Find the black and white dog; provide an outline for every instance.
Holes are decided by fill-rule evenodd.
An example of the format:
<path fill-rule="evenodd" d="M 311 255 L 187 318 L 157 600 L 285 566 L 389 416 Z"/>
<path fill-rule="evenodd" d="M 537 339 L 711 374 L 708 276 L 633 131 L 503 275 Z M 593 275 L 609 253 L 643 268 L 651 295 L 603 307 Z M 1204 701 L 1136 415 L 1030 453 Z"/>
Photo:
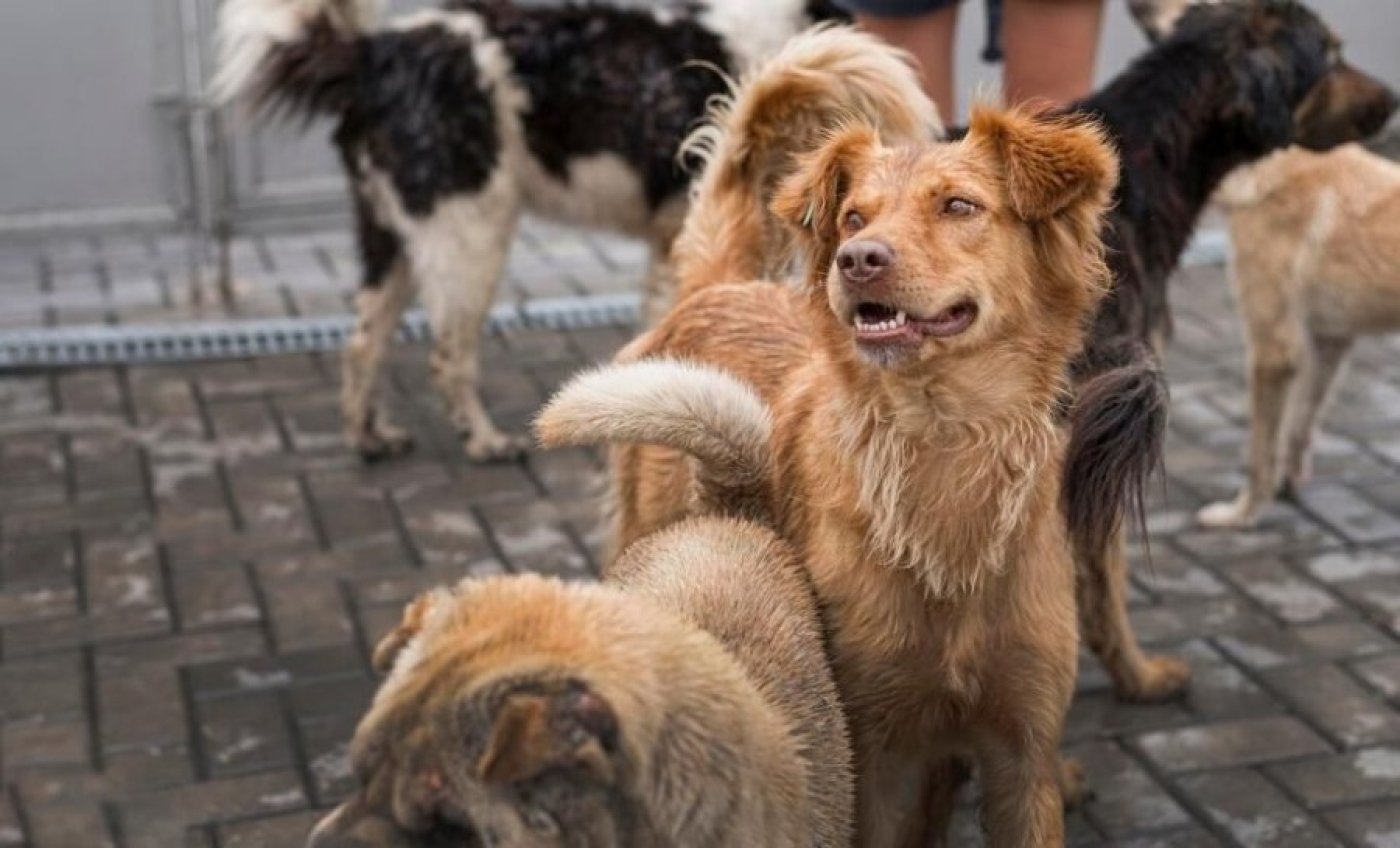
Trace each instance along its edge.
<path fill-rule="evenodd" d="M 517 455 L 525 442 L 498 431 L 479 398 L 478 340 L 522 210 L 574 224 L 607 229 L 647 240 L 653 253 L 644 288 L 644 311 L 648 320 L 665 309 L 670 292 L 667 256 L 685 212 L 688 177 L 676 153 L 712 98 L 726 89 L 720 72 L 735 76 L 814 22 L 841 16 L 826 0 L 702 0 L 646 10 L 590 3 L 521 9 L 504 0 L 447 0 L 447 6 L 380 23 L 379 0 L 225 0 L 220 15 L 221 66 L 214 92 L 223 102 L 247 95 L 262 111 L 305 118 L 325 114 L 339 121 L 334 137 L 352 186 L 365 279 L 357 299 L 358 324 L 344 356 L 342 406 L 348 440 L 367 460 L 396 455 L 412 447 L 408 434 L 390 424 L 374 399 L 383 354 L 414 291 L 419 291 L 433 331 L 432 375 L 471 458 L 481 460 Z"/>

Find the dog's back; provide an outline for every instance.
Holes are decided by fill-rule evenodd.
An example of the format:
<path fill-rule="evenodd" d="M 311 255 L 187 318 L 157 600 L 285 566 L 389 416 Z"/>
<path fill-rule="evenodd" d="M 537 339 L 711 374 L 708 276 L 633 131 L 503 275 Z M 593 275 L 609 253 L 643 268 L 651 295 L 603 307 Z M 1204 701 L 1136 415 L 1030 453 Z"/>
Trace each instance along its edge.
<path fill-rule="evenodd" d="M 794 550 L 772 531 L 752 522 L 715 516 L 692 518 L 647 536 L 631 546 L 611 568 L 606 582 L 650 598 L 719 640 L 743 668 L 768 703 L 786 719 L 806 764 L 815 845 L 848 845 L 851 839 L 854 804 L 853 783 L 847 727 L 826 653 L 815 596 Z"/>
<path fill-rule="evenodd" d="M 1292 148 L 1236 170 L 1222 184 L 1215 198 L 1225 211 L 1231 232 L 1234 275 L 1246 310 L 1263 310 L 1309 334 L 1340 339 L 1400 328 L 1400 166 L 1353 144 L 1323 154 Z"/>

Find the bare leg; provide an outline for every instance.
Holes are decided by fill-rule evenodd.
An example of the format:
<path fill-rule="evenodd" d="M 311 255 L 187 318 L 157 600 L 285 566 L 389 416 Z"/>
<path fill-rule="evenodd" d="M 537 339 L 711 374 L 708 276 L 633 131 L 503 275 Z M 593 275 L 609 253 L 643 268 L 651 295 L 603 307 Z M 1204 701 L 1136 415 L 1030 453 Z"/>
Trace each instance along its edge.
<path fill-rule="evenodd" d="M 1103 0 L 1004 0 L 1002 29 L 1005 52 L 1004 86 L 1008 103 L 1040 102 L 1050 106 L 1059 106 L 1091 93 L 1103 10 Z"/>
<path fill-rule="evenodd" d="M 1147 657 L 1142 651 L 1132 630 L 1126 607 L 1128 565 L 1125 554 L 1125 541 L 1121 529 L 1104 551 L 1077 552 L 1077 573 L 1076 586 L 1082 638 L 1112 678 L 1117 695 L 1126 700 L 1143 702 L 1160 701 L 1176 696 L 1184 689 L 1190 677 L 1190 668 L 1182 660 L 1165 656 Z"/>
<path fill-rule="evenodd" d="M 418 278 L 433 337 L 430 365 L 434 381 L 453 423 L 464 434 L 466 455 L 478 462 L 520 456 L 527 444 L 526 439 L 500 433 L 487 412 L 480 395 L 479 347 L 481 332 L 502 272 L 519 211 L 515 188 L 500 174 L 479 194 L 439 202 L 432 215 L 417 227 L 408 246 L 414 272 Z"/>
<path fill-rule="evenodd" d="M 1284 416 L 1284 458 L 1283 485 L 1286 490 L 1295 492 L 1309 479 L 1311 470 L 1310 452 L 1318 418 L 1328 401 L 1331 391 L 1353 345 L 1353 338 L 1323 338 L 1313 337 L 1309 340 L 1309 354 L 1304 358 L 1303 365 Z"/>
<path fill-rule="evenodd" d="M 956 113 L 956 100 L 954 90 L 954 51 L 958 6 L 952 5 L 927 14 L 904 17 L 879 17 L 856 14 L 856 23 L 863 29 L 893 45 L 911 53 L 918 62 L 923 88 L 945 118 Z"/>
<path fill-rule="evenodd" d="M 382 406 L 376 400 L 384 353 L 413 294 L 413 287 L 405 261 L 399 260 L 392 265 L 383 276 L 362 288 L 357 294 L 355 302 L 357 317 L 354 331 L 343 353 L 341 404 L 347 442 L 368 462 L 404 454 L 412 449 L 412 440 L 404 431 L 391 424 Z"/>

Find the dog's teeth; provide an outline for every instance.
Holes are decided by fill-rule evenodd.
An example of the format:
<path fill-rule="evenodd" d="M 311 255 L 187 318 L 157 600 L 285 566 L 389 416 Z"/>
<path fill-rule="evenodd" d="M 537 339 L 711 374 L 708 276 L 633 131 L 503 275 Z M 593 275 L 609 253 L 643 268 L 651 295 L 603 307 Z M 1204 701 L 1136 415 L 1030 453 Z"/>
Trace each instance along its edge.
<path fill-rule="evenodd" d="M 907 313 L 901 310 L 897 313 L 893 323 L 897 327 L 901 327 L 905 325 L 907 321 Z"/>

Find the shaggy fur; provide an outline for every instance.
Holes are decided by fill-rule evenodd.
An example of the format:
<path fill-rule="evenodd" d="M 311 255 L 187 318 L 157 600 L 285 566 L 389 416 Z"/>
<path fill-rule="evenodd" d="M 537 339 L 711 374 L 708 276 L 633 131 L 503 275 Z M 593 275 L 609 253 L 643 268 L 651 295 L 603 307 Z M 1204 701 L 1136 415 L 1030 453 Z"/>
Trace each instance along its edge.
<path fill-rule="evenodd" d="M 735 395 L 740 405 L 724 409 L 741 425 L 724 433 L 725 414 L 714 416 L 716 439 L 704 428 L 665 431 L 660 440 L 694 452 L 699 465 L 696 511 L 707 512 L 639 540 L 611 567 L 605 585 L 570 584 L 534 576 L 475 579 L 419 597 L 375 651 L 375 664 L 390 674 L 355 736 L 351 754 L 362 788 L 316 828 L 310 848 L 350 845 L 378 848 L 406 845 L 697 848 L 721 845 L 784 848 L 845 848 L 851 843 L 854 791 L 846 724 L 826 654 L 812 587 L 792 548 L 765 525 L 735 516 L 728 499 L 753 507 L 751 518 L 772 518 L 760 493 L 766 461 L 767 421 L 758 398 L 725 384 L 724 376 L 694 372 L 685 377 L 715 385 L 695 401 L 702 420 L 706 401 Z M 667 390 L 659 371 L 619 389 L 592 373 L 569 385 L 540 418 L 546 442 L 592 443 L 612 438 L 646 437 L 678 395 Z"/>
<path fill-rule="evenodd" d="M 351 185 L 364 275 L 357 303 L 358 320 L 344 357 L 342 405 L 347 441 L 368 460 L 392 456 L 411 449 L 409 435 L 391 424 L 375 401 L 383 356 L 407 304 L 420 293 L 433 331 L 432 373 L 468 455 L 479 460 L 514 456 L 525 442 L 497 430 L 479 395 L 478 342 L 520 213 L 530 211 L 581 226 L 604 228 L 648 240 L 652 253 L 643 306 L 651 319 L 668 305 L 673 285 L 666 260 L 686 206 L 687 173 L 676 151 L 712 97 L 725 91 L 725 76 L 757 62 L 813 21 L 840 14 L 829 2 L 705 0 L 676 9 L 631 9 L 592 3 L 524 9 L 500 0 L 449 0 L 446 7 L 380 23 L 374 0 L 227 0 L 220 11 L 222 61 L 215 92 L 226 100 L 244 95 L 267 113 L 307 119 L 323 114 L 336 120 L 335 140 Z"/>
<path fill-rule="evenodd" d="M 1248 482 L 1233 501 L 1212 504 L 1197 514 L 1201 524 L 1216 527 L 1247 527 L 1278 490 L 1294 492 L 1309 478 L 1313 431 L 1357 336 L 1400 330 L 1400 166 L 1352 144 L 1324 154 L 1290 149 L 1234 171 L 1215 194 L 1217 204 L 1227 212 L 1232 243 L 1231 278 L 1242 314 L 1249 357 L 1250 433 Z"/>
<path fill-rule="evenodd" d="M 1080 562 L 1080 600 L 1083 638 L 1108 670 L 1121 697 L 1154 701 L 1177 694 L 1190 678 L 1187 665 L 1168 657 L 1145 658 L 1137 644 L 1126 615 L 1126 561 L 1119 518 L 1123 505 L 1140 496 L 1141 482 L 1159 462 L 1167 405 L 1160 355 L 1170 329 L 1166 286 L 1201 212 L 1220 180 L 1235 167 L 1293 143 L 1320 150 L 1376 132 L 1394 111 L 1395 97 L 1381 84 L 1344 63 L 1336 36 L 1303 4 L 1282 0 L 1229 0 L 1188 9 L 1169 35 L 1102 91 L 1067 109 L 1065 114 L 1094 116 L 1111 136 L 1123 160 L 1123 172 L 1106 232 L 1114 291 L 1098 310 L 1086 349 L 1074 364 L 1078 405 L 1108 397 L 1121 398 L 1116 408 L 1095 403 L 1098 413 L 1074 412 L 1073 458 L 1066 462 L 1065 498 Z M 1161 2 L 1139 11 L 1162 11 L 1182 4 Z M 1175 7 L 1159 20 L 1171 26 Z M 1121 457 L 1115 462 L 1099 462 L 1105 454 Z"/>
<path fill-rule="evenodd" d="M 1111 149 L 1092 124 L 1037 118 L 979 108 L 968 136 L 954 145 L 887 146 L 874 129 L 850 121 L 782 180 L 770 206 L 802 249 L 808 276 L 800 288 L 761 282 L 700 286 L 620 358 L 679 357 L 717 365 L 751 386 L 719 399 L 718 380 L 673 366 L 622 364 L 596 402 L 631 410 L 656 400 L 640 368 L 674 368 L 666 385 L 668 424 L 652 423 L 655 437 L 706 429 L 726 445 L 760 429 L 748 399 L 751 389 L 772 409 L 770 490 L 779 526 L 812 573 L 825 614 L 837 681 L 850 718 L 857 759 L 859 846 L 921 845 L 945 828 L 963 759 L 975 761 L 983 773 L 989 845 L 1055 845 L 1064 842 L 1059 735 L 1073 689 L 1076 660 L 1074 570 L 1058 500 L 1064 438 L 1056 417 L 1067 366 L 1108 283 L 1099 231 L 1118 168 Z M 693 510 L 683 455 L 669 448 L 625 446 L 613 452 L 620 540 L 632 540 Z M 715 227 L 708 203 L 763 205 L 762 180 L 700 193 L 687 227 Z M 693 235 L 719 252 L 762 233 Z M 856 256 L 889 258 L 873 271 Z M 726 430 L 711 423 L 724 414 L 734 419 Z M 717 268 L 717 280 L 743 278 Z"/>

